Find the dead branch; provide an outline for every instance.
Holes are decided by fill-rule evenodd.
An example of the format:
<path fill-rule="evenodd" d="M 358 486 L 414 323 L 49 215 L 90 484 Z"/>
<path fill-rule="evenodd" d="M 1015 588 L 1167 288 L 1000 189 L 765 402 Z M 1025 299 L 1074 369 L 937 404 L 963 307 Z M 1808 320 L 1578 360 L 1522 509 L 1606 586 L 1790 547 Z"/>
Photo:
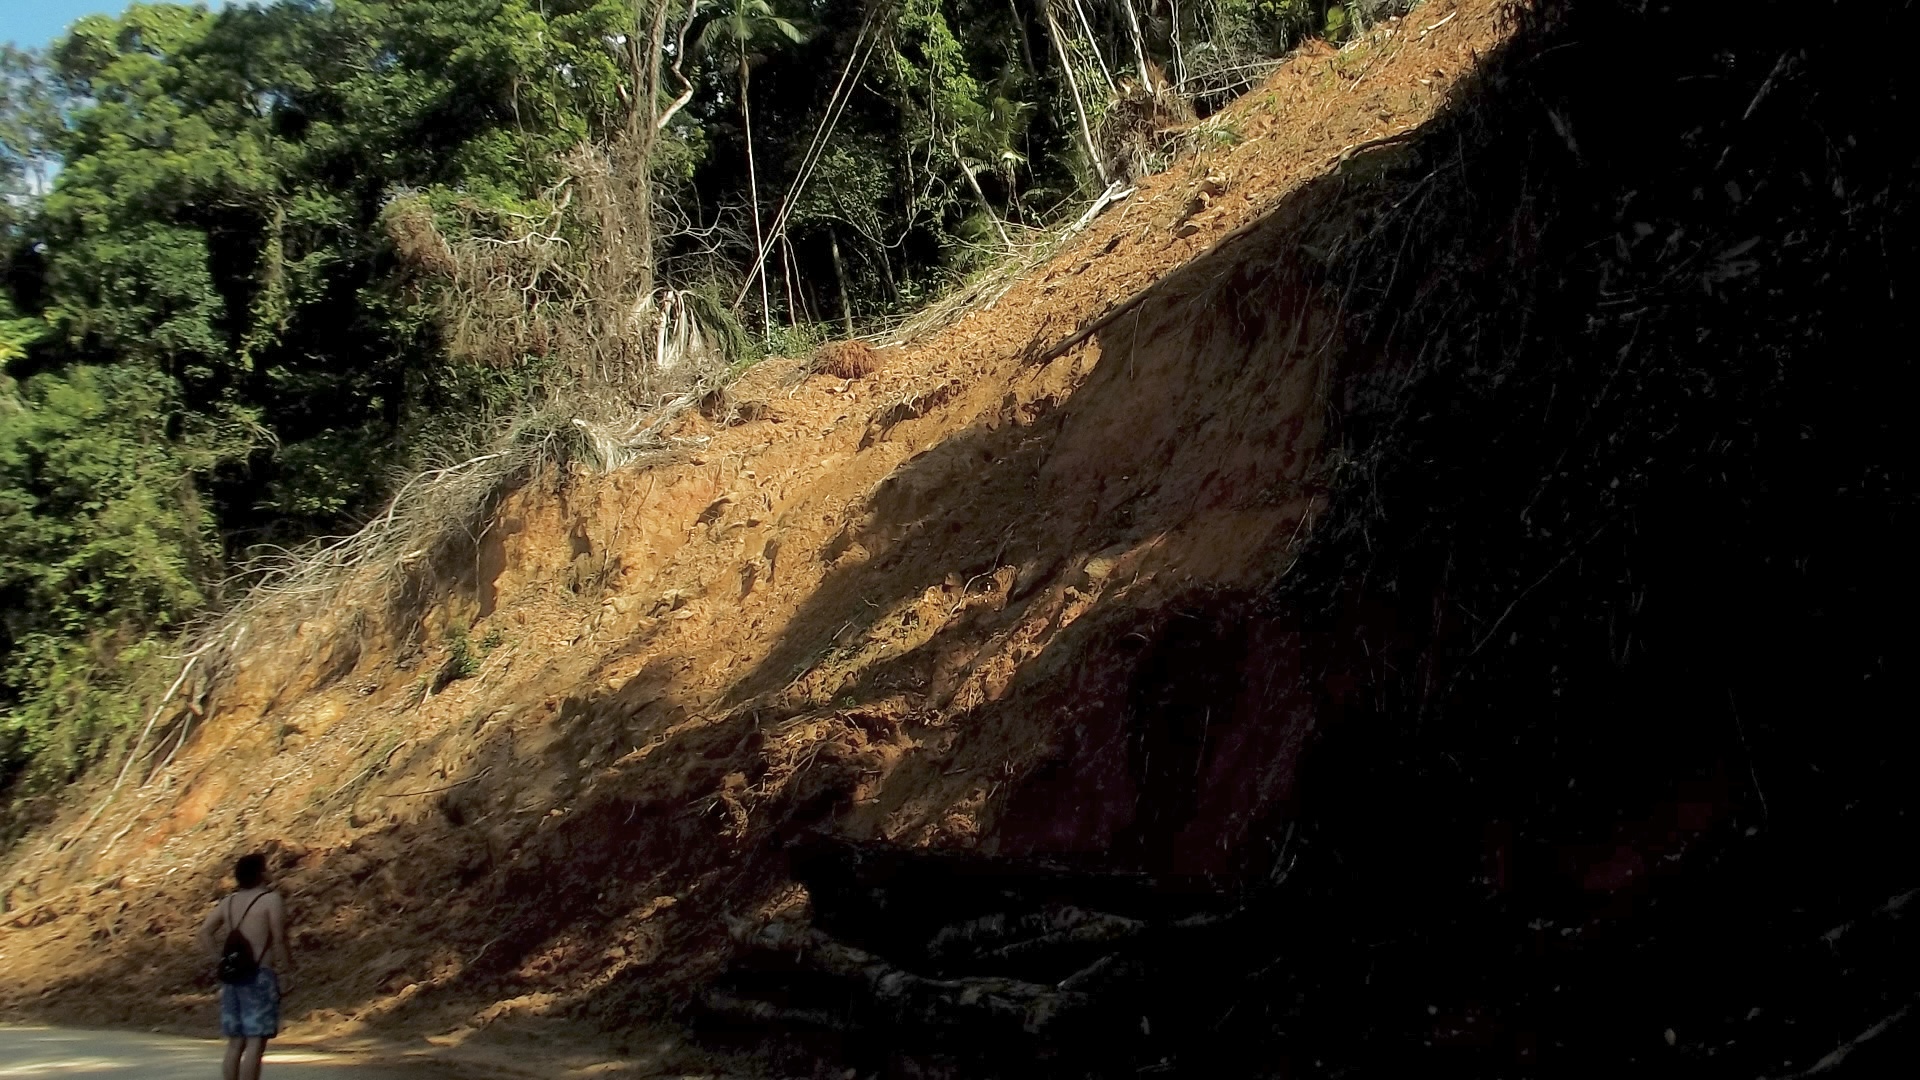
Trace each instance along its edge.
<path fill-rule="evenodd" d="M 1780 1079 L 1787 1080 L 1824 1075 L 1835 1071 L 1860 1047 L 1884 1035 L 1907 1021 L 1920 997 L 1916 996 L 1891 1014 L 1872 1025 L 1861 1033 L 1824 1056 L 1807 1069 Z"/>

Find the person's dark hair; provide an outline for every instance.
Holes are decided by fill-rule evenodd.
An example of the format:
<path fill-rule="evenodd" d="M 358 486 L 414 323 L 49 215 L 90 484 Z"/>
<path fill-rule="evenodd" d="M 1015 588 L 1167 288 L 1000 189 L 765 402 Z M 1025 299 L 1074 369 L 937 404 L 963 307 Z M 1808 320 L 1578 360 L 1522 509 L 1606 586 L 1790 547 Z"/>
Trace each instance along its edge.
<path fill-rule="evenodd" d="M 240 889 L 254 888 L 264 880 L 266 869 L 266 859 L 264 855 L 256 853 L 246 855 L 237 860 L 234 870 L 235 878 Z"/>

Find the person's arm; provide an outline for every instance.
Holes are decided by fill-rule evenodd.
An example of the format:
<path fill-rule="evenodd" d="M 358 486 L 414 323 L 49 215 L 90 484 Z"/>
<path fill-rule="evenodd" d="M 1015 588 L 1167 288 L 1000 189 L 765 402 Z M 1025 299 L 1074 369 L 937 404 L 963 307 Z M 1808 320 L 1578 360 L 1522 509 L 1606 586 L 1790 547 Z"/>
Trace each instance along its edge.
<path fill-rule="evenodd" d="M 211 957 L 218 959 L 220 949 L 219 942 L 225 920 L 223 904 L 217 903 L 209 912 L 197 931 L 196 940 L 200 948 Z"/>
<path fill-rule="evenodd" d="M 281 895 L 276 891 L 268 898 L 267 909 L 271 942 L 268 950 L 273 954 L 274 966 L 283 995 L 291 990 L 293 970 L 288 942 L 285 906 Z"/>

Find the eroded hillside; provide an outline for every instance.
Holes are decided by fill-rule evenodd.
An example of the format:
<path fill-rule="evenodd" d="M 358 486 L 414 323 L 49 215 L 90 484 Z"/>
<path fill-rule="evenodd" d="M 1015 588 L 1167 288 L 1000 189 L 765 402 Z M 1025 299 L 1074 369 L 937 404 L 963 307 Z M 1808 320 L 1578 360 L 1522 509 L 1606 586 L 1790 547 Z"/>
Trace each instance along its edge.
<path fill-rule="evenodd" d="M 676 458 L 603 476 L 543 476 L 506 495 L 470 550 L 426 572 L 424 601 L 319 618 L 208 687 L 203 720 L 173 762 L 99 813 L 79 802 L 8 865 L 5 1008 L 21 1016 L 188 1026 L 210 1003 L 184 936 L 236 850 L 270 849 L 302 925 L 304 1033 L 426 1035 L 457 1051 L 530 1017 L 572 1018 L 622 1033 L 643 1070 L 687 1065 L 635 1025 L 671 1020 L 793 1073 L 827 1060 L 885 1073 L 1212 1071 L 1249 1052 L 1285 1075 L 1383 1074 L 1410 1058 L 1462 1073 L 1796 1074 L 1832 1050 L 1861 1063 L 1910 1038 L 1912 826 L 1873 718 L 1895 707 L 1886 666 L 1912 636 L 1876 637 L 1878 597 L 1914 594 L 1896 539 L 1911 522 L 1905 466 L 1890 464 L 1910 364 L 1864 360 L 1868 331 L 1903 325 L 1912 163 L 1886 128 L 1906 70 L 1791 38 L 1794 20 L 1741 11 L 1428 3 L 1346 49 L 1301 54 L 1231 109 L 1183 133 L 1184 153 L 1032 274 L 849 380 L 769 361 L 683 426 Z"/>
<path fill-rule="evenodd" d="M 507 495 L 465 564 L 443 567 L 418 623 L 363 609 L 310 621 L 292 641 L 255 649 L 204 695 L 205 718 L 172 763 L 97 818 L 84 800 L 12 858 L 4 951 L 10 1012 L 71 1020 L 193 1026 L 210 1000 L 186 937 L 235 850 L 271 849 L 302 927 L 302 1032 L 465 1030 L 513 1013 L 611 1015 L 685 991 L 718 961 L 726 914 L 746 915 L 792 899 L 778 844 L 806 830 L 1000 853 L 1113 851 L 1128 865 L 1183 872 L 1215 870 L 1289 790 L 1291 753 L 1306 728 L 1252 723 L 1288 686 L 1284 658 L 1259 623 L 1226 615 L 1283 575 L 1320 499 L 1328 297 L 1295 288 L 1295 252 L 1347 187 L 1362 184 L 1502 35 L 1496 4 L 1430 4 L 1343 50 L 1309 49 L 1235 107 L 1181 134 L 1176 162 L 1098 218 L 1062 253 L 947 329 L 876 353 L 878 371 L 852 381 L 769 360 L 676 434 L 687 448 L 667 462 L 603 475 L 544 476 Z M 1186 782 L 1161 763 L 1142 770 L 1117 723 L 1130 697 L 1198 694 L 1218 708 L 1200 803 L 1172 814 L 1165 795 Z M 1169 626 L 1197 616 L 1239 649 L 1195 684 Z M 471 676 L 442 683 L 450 629 L 462 630 L 480 662 Z"/>

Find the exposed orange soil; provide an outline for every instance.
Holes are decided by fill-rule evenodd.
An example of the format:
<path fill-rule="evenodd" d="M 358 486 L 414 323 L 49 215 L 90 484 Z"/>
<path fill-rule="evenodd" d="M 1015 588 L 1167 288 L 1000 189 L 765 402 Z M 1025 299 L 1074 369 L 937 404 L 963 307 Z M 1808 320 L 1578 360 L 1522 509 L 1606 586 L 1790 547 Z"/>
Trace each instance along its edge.
<path fill-rule="evenodd" d="M 189 936 L 234 853 L 273 850 L 299 931 L 294 1035 L 435 1049 L 440 1057 L 523 1061 L 551 1043 L 515 1043 L 527 1026 L 558 1040 L 672 1003 L 710 971 L 724 940 L 723 918 L 805 901 L 783 874 L 779 843 L 805 829 L 997 851 L 1101 852 L 1177 872 L 1218 872 L 1285 797 L 1309 709 L 1287 706 L 1300 647 L 1250 600 L 1283 573 L 1317 506 L 1330 294 L 1305 287 L 1317 249 L 1339 241 L 1339 192 L 1368 180 L 1355 149 L 1419 127 L 1502 35 L 1501 2 L 1430 3 L 1347 50 L 1308 50 L 1223 114 L 1187 132 L 1188 152 L 992 303 L 913 344 L 880 349 L 853 381 L 770 360 L 733 387 L 728 408 L 684 423 L 676 460 L 601 476 L 546 477 L 506 497 L 468 565 L 444 570 L 415 650 L 381 612 L 340 612 L 250 654 L 209 696 L 204 720 L 174 762 L 80 831 L 103 790 L 18 847 L 0 875 L 0 1015 L 191 1029 L 210 1024 L 212 996 Z M 1230 637 L 1244 660 L 1218 695 L 1218 725 L 1193 761 L 1132 764 L 1123 717 L 1159 692 L 1142 678 Z M 569 1059 L 541 1058 L 543 1076 L 618 1060 L 640 1073 L 688 1063 L 664 1028 L 602 1037 Z M 477 674 L 431 691 L 454 625 L 486 648 Z M 1174 766 L 1198 778 L 1178 819 L 1142 809 Z M 1153 292 L 1058 359 L 1052 347 L 1149 284 Z"/>

